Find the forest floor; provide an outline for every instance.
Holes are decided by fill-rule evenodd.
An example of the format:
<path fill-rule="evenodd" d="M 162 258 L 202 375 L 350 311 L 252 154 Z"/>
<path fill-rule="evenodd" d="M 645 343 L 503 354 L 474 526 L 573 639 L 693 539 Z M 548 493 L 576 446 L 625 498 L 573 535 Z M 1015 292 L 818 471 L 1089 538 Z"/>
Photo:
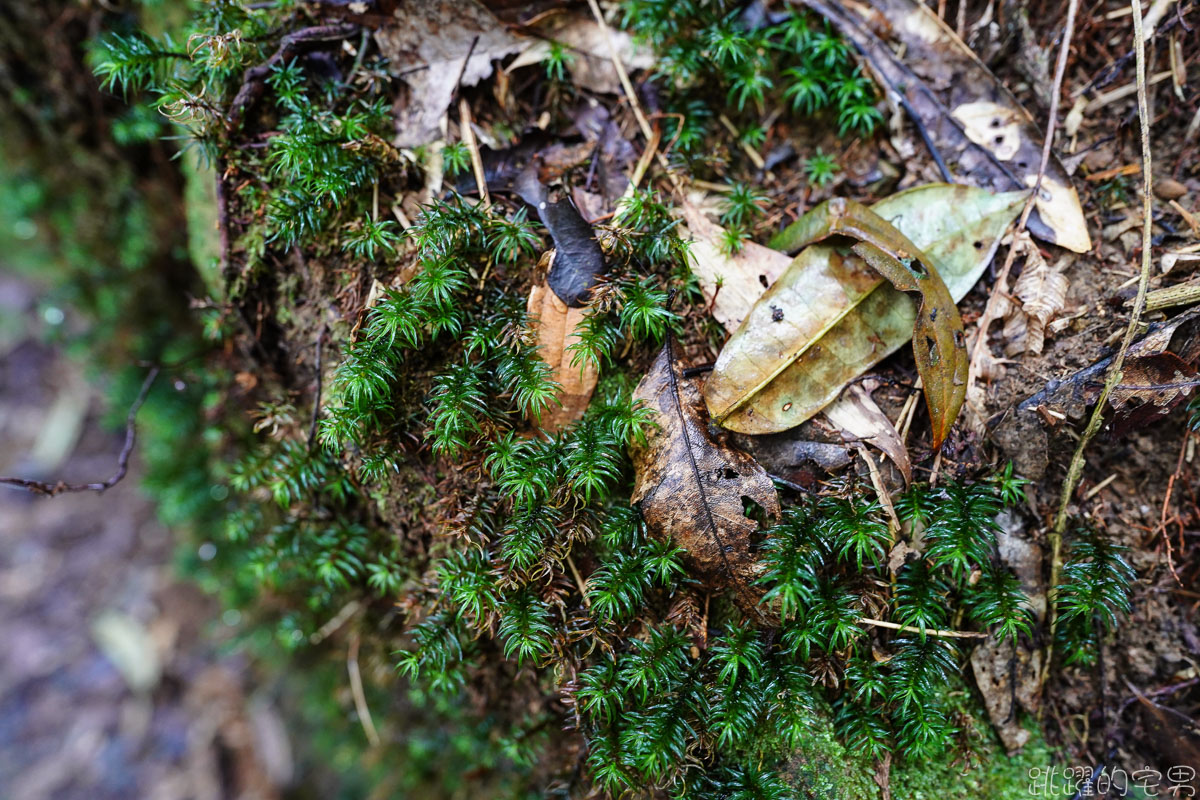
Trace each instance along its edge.
<path fill-rule="evenodd" d="M 1027 244 L 1009 277 L 997 279 L 1009 245 L 1002 243 L 986 276 L 959 304 L 972 350 L 980 319 L 996 311 L 960 424 L 938 460 L 943 475 L 964 476 L 1009 460 L 1029 482 L 1027 507 L 1007 517 L 999 548 L 1041 613 L 1045 610 L 1050 556 L 1048 530 L 1059 504 L 1066 468 L 1128 319 L 1141 262 L 1141 153 L 1127 6 L 1113 2 L 1082 9 L 1063 85 L 1055 152 L 1077 193 L 1091 243 L 1076 254 L 1054 246 Z M 1087 466 L 1068 510 L 1126 548 L 1140 578 L 1132 596 L 1133 612 L 1103 652 L 1099 669 L 1068 669 L 1052 691 L 1042 692 L 1038 666 L 1023 655 L 1015 689 L 1005 674 L 989 685 L 988 673 L 1011 660 L 989 644 L 973 657 L 974 675 L 1002 738 L 1014 750 L 1024 736 L 1007 710 L 1010 697 L 1051 724 L 1050 739 L 1079 763 L 1098 766 L 1158 764 L 1194 786 L 1200 763 L 1200 742 L 1194 722 L 1200 703 L 1200 638 L 1196 633 L 1197 524 L 1195 440 L 1182 404 L 1193 396 L 1198 348 L 1196 313 L 1183 304 L 1149 309 L 1101 433 L 1086 450 Z M 759 118 L 761 136 L 754 145 L 730 136 L 709 144 L 710 158 L 692 158 L 688 200 L 715 224 L 733 183 L 740 180 L 762 191 L 764 211 L 751 236 L 759 242 L 830 197 L 845 196 L 870 204 L 889 192 L 941 179 L 908 117 L 873 139 L 836 137 L 832 126 L 812 119 L 795 124 L 778 108 Z M 538 150 L 547 170 L 576 171 L 572 196 L 586 220 L 600 225 L 612 214 L 637 150 L 638 126 L 612 76 L 607 96 L 592 92 L 583 70 L 577 70 L 574 104 L 560 85 L 545 96 L 514 82 L 462 93 L 470 102 L 487 184 L 501 193 L 506 162 Z M 1149 92 L 1155 194 L 1151 292 L 1196 285 L 1200 175 L 1196 168 L 1198 112 L 1185 85 L 1200 56 L 1194 45 L 1195 4 L 1179 3 L 1163 23 L 1148 55 L 1151 73 L 1159 76 Z M 1066 4 L 1026 20 L 1014 46 L 1010 29 L 993 21 L 988 10 L 972 9 L 956 25 L 971 47 L 1044 131 Z M 912 405 L 916 368 L 907 347 L 874 369 L 873 399 L 896 427 Z M 717 363 L 721 341 L 704 326 L 720 308 L 720 282 L 707 307 L 694 309 L 681 342 L 685 364 L 702 371 Z M 977 86 L 936 62 L 948 52 L 914 54 L 912 69 L 959 101 L 974 100 Z M 753 451 L 770 471 L 808 489 L 820 483 L 822 472 L 811 463 L 768 463 L 761 450 Z M 777 438 L 842 443 L 837 431 L 818 419 Z M 930 450 L 915 431 L 908 444 L 919 479 L 930 475 Z M 839 168 L 829 182 L 813 181 L 812 164 L 832 153 Z M 576 58 L 595 71 L 607 66 L 608 52 L 597 48 Z M 1029 337 L 1041 303 L 1054 307 L 1044 318 L 1045 343 Z M 585 166 L 555 160 L 582 138 Z M 648 89 L 641 98 L 651 116 L 668 118 Z M 454 188 L 470 195 L 482 179 L 463 174 Z M 764 251 L 747 248 L 739 263 L 752 269 Z M 583 11 L 553 35 L 590 24 Z M 399 198 L 411 218 L 417 215 L 416 192 Z M 503 8 L 497 13 L 509 24 L 528 20 Z M 461 129 L 451 108 L 450 139 Z M 1003 135 L 1008 135 L 998 115 L 989 124 Z M 528 144 L 511 130 L 531 131 Z"/>
<path fill-rule="evenodd" d="M 214 602 L 193 585 L 180 580 L 172 565 L 178 543 L 173 533 L 156 520 L 153 504 L 138 489 L 140 473 L 135 460 L 128 478 L 104 494 L 76 493 L 49 499 L 10 489 L 0 491 L 0 683 L 0 793 L 9 800 L 69 799 L 92 800 L 218 800 L 235 797 L 271 800 L 292 768 L 283 724 L 269 700 L 250 694 L 248 666 L 243 658 L 222 654 L 222 625 Z M 46 342 L 47 323 L 33 284 L 0 272 L 0 472 L 88 481 L 112 473 L 123 435 L 102 425 L 102 400 L 77 364 Z"/>

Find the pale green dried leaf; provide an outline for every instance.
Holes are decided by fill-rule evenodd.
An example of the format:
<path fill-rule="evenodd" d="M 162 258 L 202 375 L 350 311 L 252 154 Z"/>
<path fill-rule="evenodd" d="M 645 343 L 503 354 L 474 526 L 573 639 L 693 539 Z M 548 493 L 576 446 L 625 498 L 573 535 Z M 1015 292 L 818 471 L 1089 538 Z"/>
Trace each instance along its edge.
<path fill-rule="evenodd" d="M 803 250 L 782 277 L 762 296 L 724 348 L 704 389 L 710 414 L 728 429 L 757 435 L 784 430 L 804 422 L 837 397 L 844 385 L 910 340 L 918 322 L 917 301 L 890 285 L 851 249 L 816 244 Z M 963 185 L 933 184 L 902 192 L 876 204 L 871 210 L 891 224 L 929 258 L 954 302 L 966 295 L 990 260 L 997 239 L 1019 210 L 1026 193 L 995 194 Z M 777 237 L 772 245 L 795 249 L 810 240 L 821 223 L 806 216 Z M 953 379 L 934 387 L 931 403 L 946 412 L 956 390 Z M 873 230 L 864 234 L 885 235 L 887 231 Z M 948 426 L 935 435 L 939 442 Z"/>

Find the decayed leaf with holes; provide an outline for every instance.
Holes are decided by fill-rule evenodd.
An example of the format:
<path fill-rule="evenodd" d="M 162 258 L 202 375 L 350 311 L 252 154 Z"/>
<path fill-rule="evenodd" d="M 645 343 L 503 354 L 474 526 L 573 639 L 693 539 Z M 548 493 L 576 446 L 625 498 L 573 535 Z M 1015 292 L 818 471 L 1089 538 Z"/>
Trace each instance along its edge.
<path fill-rule="evenodd" d="M 758 605 L 765 591 L 755 583 L 761 572 L 755 557 L 755 544 L 760 532 L 758 522 L 747 515 L 747 507 L 760 509 L 768 522 L 779 519 L 780 502 L 771 479 L 753 458 L 710 433 L 707 413 L 696 381 L 682 378 L 683 365 L 675 361 L 670 338 L 633 395 L 651 409 L 657 428 L 647 435 L 645 443 L 630 448 L 636 476 L 632 502 L 639 503 L 650 534 L 683 548 L 690 574 L 711 588 L 728 590 L 736 604 L 749 617 L 768 624 L 771 613 Z"/>
<path fill-rule="evenodd" d="M 686 201 L 680 206 L 692 243 L 692 273 L 697 279 L 714 318 L 731 333 L 737 328 L 756 301 L 766 290 L 788 267 L 792 259 L 779 251 L 753 242 L 746 242 L 738 253 L 727 255 L 719 245 L 723 229 L 708 219 L 695 204 Z"/>
<path fill-rule="evenodd" d="M 809 7 L 827 17 L 855 45 L 890 96 L 907 110 L 948 179 L 999 192 L 1029 188 L 1035 184 L 1044 140 L 1040 128 L 1008 90 L 937 15 L 916 0 L 871 0 L 861 3 L 840 3 L 835 0 L 803 0 Z M 1081 253 L 1091 249 L 1091 240 L 1077 194 L 1063 165 L 1053 155 L 1047 165 L 1035 211 L 1028 221 L 1028 229 L 1038 238 Z M 873 32 L 884 30 L 900 45 L 901 58 Z"/>
<path fill-rule="evenodd" d="M 532 287 L 527 305 L 527 310 L 531 325 L 536 333 L 538 354 L 553 370 L 553 379 L 560 387 L 558 396 L 561 406 L 553 405 L 543 413 L 539 424 L 544 431 L 555 432 L 582 418 L 597 384 L 598 374 L 594 365 L 588 364 L 571 366 L 572 352 L 566 349 L 577 336 L 577 327 L 583 319 L 586 309 L 569 307 L 543 282 Z"/>
<path fill-rule="evenodd" d="M 1123 366 L 1121 379 L 1109 396 L 1109 401 L 1115 412 L 1112 432 L 1115 437 L 1120 437 L 1131 431 L 1142 430 L 1145 426 L 1162 419 L 1192 394 L 1198 374 L 1195 365 L 1187 363 L 1175 353 L 1162 352 L 1128 359 Z"/>
<path fill-rule="evenodd" d="M 1016 214 L 1024 193 L 997 195 L 968 187 L 938 184 L 902 192 L 877 204 L 871 211 L 854 204 L 857 219 L 834 232 L 821 206 L 785 230 L 772 244 L 792 249 L 835 232 L 861 239 L 848 249 L 835 243 L 808 247 L 797 256 L 783 276 L 762 296 L 724 348 L 704 389 L 710 412 L 720 424 L 738 432 L 754 434 L 778 432 L 802 423 L 835 399 L 845 384 L 913 338 L 939 445 L 956 417 L 965 383 L 966 362 L 961 326 L 953 298 L 965 295 L 987 264 L 999 235 Z M 927 311 L 918 315 L 918 304 L 904 292 L 919 291 Z M 845 210 L 850 206 L 841 199 L 831 202 Z M 925 265 L 916 271 L 902 262 Z"/>
<path fill-rule="evenodd" d="M 1014 702 L 1029 713 L 1036 713 L 1040 706 L 1039 676 L 1041 671 L 1041 650 L 1020 648 L 1014 653 L 1012 640 L 999 640 L 989 639 L 974 649 L 970 658 L 972 672 L 993 726 L 1009 753 L 1018 750 L 1027 743 L 1030 734 L 1020 722 L 1020 716 L 1013 707 Z"/>

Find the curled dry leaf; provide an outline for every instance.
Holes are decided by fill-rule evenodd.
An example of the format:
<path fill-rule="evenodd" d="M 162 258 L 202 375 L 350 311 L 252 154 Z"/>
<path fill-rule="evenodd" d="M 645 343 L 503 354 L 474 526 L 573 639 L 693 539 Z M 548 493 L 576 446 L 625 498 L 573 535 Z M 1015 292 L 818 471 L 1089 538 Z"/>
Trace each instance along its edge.
<path fill-rule="evenodd" d="M 772 615 L 759 605 L 765 591 L 755 583 L 762 572 L 755 558 L 755 540 L 759 533 L 759 523 L 747 515 L 748 510 L 759 510 L 770 521 L 778 520 L 781 505 L 771 479 L 754 459 L 711 433 L 703 400 L 693 381 L 682 378 L 682 365 L 675 362 L 670 337 L 633 395 L 651 409 L 658 428 L 630 450 L 635 470 L 634 503 L 639 503 L 650 534 L 660 539 L 668 539 L 685 551 L 685 561 L 692 575 L 711 588 L 729 591 L 736 604 L 748 617 L 770 625 Z"/>
<path fill-rule="evenodd" d="M 912 468 L 908 453 L 894 425 L 875 402 L 866 387 L 858 382 L 847 387 L 837 402 L 829 404 L 824 410 L 826 417 L 843 432 L 843 436 L 849 435 L 856 440 L 872 445 L 887 454 L 903 475 L 906 483 L 912 483 Z"/>
<path fill-rule="evenodd" d="M 710 412 L 722 425 L 743 433 L 774 433 L 798 425 L 832 402 L 845 384 L 913 338 L 935 428 L 935 442 L 940 444 L 957 414 L 965 384 L 965 356 L 960 319 L 947 283 L 951 283 L 958 297 L 964 296 L 990 259 L 997 238 L 1015 215 L 1023 194 L 996 195 L 968 187 L 937 184 L 903 192 L 876 204 L 873 210 L 839 199 L 812 211 L 771 242 L 791 250 L 833 233 L 860 239 L 850 250 L 828 245 L 808 247 L 800 253 L 782 277 L 763 295 L 724 348 L 704 389 Z M 904 291 L 921 291 L 924 312 Z"/>
<path fill-rule="evenodd" d="M 1041 131 L 1017 100 L 958 37 L 929 8 L 913 0 L 869 0 L 863 3 L 840 3 L 835 0 L 804 0 L 805 4 L 829 19 L 855 45 L 890 96 L 906 109 L 946 179 L 998 192 L 1030 188 L 1036 183 L 1043 143 Z M 1028 222 L 1028 229 L 1039 238 L 1077 252 L 1087 252 L 1092 246 L 1080 202 L 1064 166 L 1052 155 L 1046 169 L 1036 207 Z M 885 30 L 900 45 L 901 58 L 872 32 Z"/>
<path fill-rule="evenodd" d="M 582 418 L 597 384 L 598 376 L 596 368 L 588 362 L 582 367 L 571 365 L 572 355 L 567 348 L 577 336 L 576 329 L 584 317 L 585 309 L 568 307 L 550 288 L 546 282 L 532 287 L 527 305 L 527 312 L 537 337 L 537 348 L 539 355 L 553 370 L 553 379 L 559 386 L 558 400 L 562 405 L 553 405 L 541 415 L 540 428 L 550 432 L 557 431 Z"/>

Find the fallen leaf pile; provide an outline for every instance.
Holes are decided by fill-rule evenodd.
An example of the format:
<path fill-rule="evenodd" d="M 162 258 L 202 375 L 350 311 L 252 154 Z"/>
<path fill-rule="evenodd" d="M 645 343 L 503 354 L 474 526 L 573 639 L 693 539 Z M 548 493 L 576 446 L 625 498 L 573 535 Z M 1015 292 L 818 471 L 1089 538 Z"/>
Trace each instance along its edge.
<path fill-rule="evenodd" d="M 532 29 L 533 36 L 515 32 L 476 0 L 427 0 L 405 4 L 403 22 L 384 25 L 375 33 L 378 45 L 387 58 L 390 72 L 409 86 L 409 93 L 395 107 L 396 130 L 395 147 L 416 147 L 445 137 L 445 116 L 457 86 L 474 86 L 494 73 L 494 62 L 516 52 L 517 56 L 504 73 L 542 62 L 551 52 L 551 42 L 556 42 L 571 53 L 565 64 L 574 83 L 593 92 L 616 94 L 621 89 L 603 29 L 584 12 L 546 15 L 545 23 Z M 627 69 L 647 68 L 654 62 L 649 51 L 636 45 L 628 33 L 611 30 L 612 43 Z"/>
<path fill-rule="evenodd" d="M 819 207 L 779 235 L 771 244 L 791 250 L 838 232 L 860 239 L 848 250 L 835 244 L 806 247 L 749 312 L 720 354 L 704 393 L 711 413 L 725 428 L 754 434 L 782 431 L 804 422 L 836 398 L 844 385 L 912 339 L 935 426 L 935 443 L 940 445 L 960 406 L 966 367 L 961 322 L 953 302 L 969 290 L 990 259 L 996 239 L 1018 211 L 1024 193 L 997 195 L 968 187 L 936 184 L 899 193 L 867 209 L 838 200 L 832 215 Z M 904 291 L 921 291 L 921 308 Z M 884 242 L 890 254 L 881 259 L 875 243 Z M 922 264 L 922 270 L 913 272 L 904 262 Z"/>
<path fill-rule="evenodd" d="M 904 108 L 939 166 L 944 179 L 999 192 L 1031 188 L 1036 183 L 1043 141 L 1039 128 L 1013 95 L 937 15 L 916 0 L 878 0 L 841 4 L 833 0 L 804 0 L 805 4 L 831 21 L 857 48 L 882 85 L 888 88 L 891 100 Z M 1052 155 L 1047 165 L 1040 192 L 1027 226 L 1036 237 L 1080 253 L 1090 251 L 1091 241 L 1078 197 L 1064 166 Z M 888 31 L 898 46 L 900 55 L 874 34 L 872 30 Z"/>

